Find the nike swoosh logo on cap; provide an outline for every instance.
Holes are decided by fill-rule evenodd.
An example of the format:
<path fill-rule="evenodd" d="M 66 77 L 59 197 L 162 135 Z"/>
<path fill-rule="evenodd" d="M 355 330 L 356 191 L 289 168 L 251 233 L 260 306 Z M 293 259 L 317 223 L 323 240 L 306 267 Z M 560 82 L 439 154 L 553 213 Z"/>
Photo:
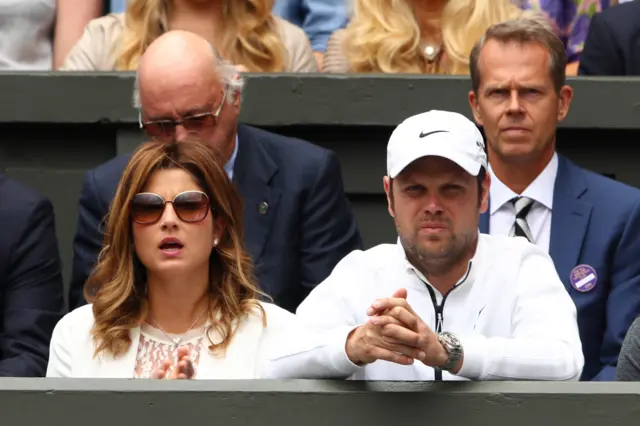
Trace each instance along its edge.
<path fill-rule="evenodd" d="M 433 131 L 425 133 L 421 132 L 419 136 L 420 138 L 424 138 L 424 137 L 437 133 L 449 132 L 445 130 L 435 130 L 437 131 Z"/>

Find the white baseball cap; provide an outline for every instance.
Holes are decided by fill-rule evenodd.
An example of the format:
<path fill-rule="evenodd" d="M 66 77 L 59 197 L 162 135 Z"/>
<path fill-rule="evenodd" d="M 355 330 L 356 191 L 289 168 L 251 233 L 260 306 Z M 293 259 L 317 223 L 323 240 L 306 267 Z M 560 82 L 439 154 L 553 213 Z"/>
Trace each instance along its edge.
<path fill-rule="evenodd" d="M 410 164 L 417 159 L 427 156 L 437 156 L 449 159 L 461 167 L 473 176 L 477 176 L 482 166 L 487 171 L 487 159 L 483 137 L 475 124 L 464 116 L 455 112 L 432 110 L 408 118 L 395 128 L 389 140 L 387 148 L 387 173 L 390 178 L 395 178 Z"/>

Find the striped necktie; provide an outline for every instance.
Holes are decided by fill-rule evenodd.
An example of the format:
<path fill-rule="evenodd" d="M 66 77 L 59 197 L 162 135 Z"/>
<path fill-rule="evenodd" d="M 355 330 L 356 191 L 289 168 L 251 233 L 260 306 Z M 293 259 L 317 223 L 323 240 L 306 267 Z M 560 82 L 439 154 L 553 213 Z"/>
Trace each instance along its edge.
<path fill-rule="evenodd" d="M 527 197 L 514 197 L 510 202 L 515 206 L 516 214 L 515 221 L 509 235 L 512 237 L 515 236 L 521 236 L 527 238 L 528 241 L 534 243 L 534 239 L 530 229 L 526 220 L 527 215 L 533 206 L 534 200 Z"/>

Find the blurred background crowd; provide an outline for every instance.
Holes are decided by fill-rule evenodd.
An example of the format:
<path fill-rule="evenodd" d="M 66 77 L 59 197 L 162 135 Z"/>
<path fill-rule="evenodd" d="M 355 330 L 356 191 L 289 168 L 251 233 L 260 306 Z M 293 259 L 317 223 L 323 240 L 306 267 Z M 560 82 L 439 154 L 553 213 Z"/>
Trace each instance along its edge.
<path fill-rule="evenodd" d="M 224 56 L 248 72 L 298 72 L 467 74 L 469 53 L 473 44 L 488 26 L 523 13 L 533 13 L 548 21 L 565 44 L 569 62 L 566 75 L 631 75 L 640 73 L 640 44 L 635 41 L 640 35 L 640 3 L 630 0 L 198 0 L 0 0 L 0 69 L 17 71 L 50 70 L 86 71 L 127 71 L 136 69 L 138 59 L 148 45 L 164 32 L 174 29 L 184 29 L 200 35 L 213 43 Z"/>

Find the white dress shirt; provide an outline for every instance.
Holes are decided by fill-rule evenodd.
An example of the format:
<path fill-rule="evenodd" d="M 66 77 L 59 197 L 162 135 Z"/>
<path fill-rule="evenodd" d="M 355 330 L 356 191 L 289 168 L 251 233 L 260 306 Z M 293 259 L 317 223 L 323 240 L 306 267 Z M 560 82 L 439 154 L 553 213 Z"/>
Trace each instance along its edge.
<path fill-rule="evenodd" d="M 517 194 L 509 188 L 495 176 L 490 165 L 488 170 L 491 175 L 490 200 L 490 235 L 504 235 L 508 236 L 514 224 L 516 212 L 515 207 L 509 200 L 520 195 L 535 200 L 526 218 L 526 220 L 534 239 L 534 243 L 547 252 L 549 251 L 554 187 L 558 169 L 558 158 L 555 152 L 553 157 L 545 168 L 525 190 L 522 194 Z"/>
<path fill-rule="evenodd" d="M 478 246 L 466 278 L 446 296 L 441 316 L 441 329 L 456 334 L 462 343 L 464 354 L 462 367 L 456 376 L 443 372 L 442 380 L 578 380 L 584 364 L 583 353 L 576 320 L 576 308 L 558 276 L 551 258 L 543 250 L 521 238 L 479 234 Z M 297 309 L 297 316 L 313 327 L 328 331 L 363 324 L 368 321 L 367 308 L 378 298 L 390 297 L 397 289 L 406 288 L 408 304 L 432 330 L 436 330 L 436 310 L 426 283 L 407 261 L 403 247 L 399 244 L 381 244 L 366 251 L 355 250 L 339 262 L 329 277 L 315 288 Z M 435 380 L 435 370 L 418 361 L 406 366 L 384 361 L 377 361 L 362 367 L 354 368 L 351 378 L 361 380 Z M 442 303 L 443 295 L 433 288 L 438 304 Z"/>

